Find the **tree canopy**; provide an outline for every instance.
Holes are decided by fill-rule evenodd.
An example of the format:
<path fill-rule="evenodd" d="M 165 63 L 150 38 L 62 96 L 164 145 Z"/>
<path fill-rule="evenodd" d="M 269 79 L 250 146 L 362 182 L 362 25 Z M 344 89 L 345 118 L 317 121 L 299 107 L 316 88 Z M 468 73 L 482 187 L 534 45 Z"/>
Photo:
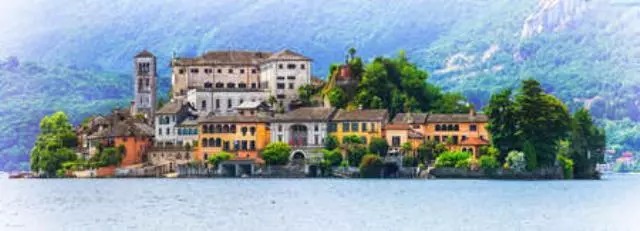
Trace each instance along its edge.
<path fill-rule="evenodd" d="M 54 176 L 59 168 L 61 170 L 63 162 L 73 161 L 77 159 L 74 149 L 77 143 L 77 139 L 67 116 L 64 112 L 57 112 L 49 116 L 45 116 L 40 123 L 40 132 L 36 140 L 35 146 L 31 151 L 31 170 L 33 171 L 40 172 L 47 176 Z"/>

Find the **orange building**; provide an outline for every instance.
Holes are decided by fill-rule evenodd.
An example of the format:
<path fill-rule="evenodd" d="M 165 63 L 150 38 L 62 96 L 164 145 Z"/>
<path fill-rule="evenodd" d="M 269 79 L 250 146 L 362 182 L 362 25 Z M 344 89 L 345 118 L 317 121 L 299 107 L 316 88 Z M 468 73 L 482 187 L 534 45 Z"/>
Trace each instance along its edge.
<path fill-rule="evenodd" d="M 92 146 L 97 146 L 99 142 L 105 147 L 120 147 L 121 145 L 125 147 L 125 152 L 121 161 L 120 166 L 124 167 L 132 165 L 143 163 L 143 156 L 152 145 L 154 129 L 145 123 L 139 122 L 129 116 L 120 114 L 115 115 L 109 116 L 109 123 L 107 127 L 101 129 L 89 137 Z"/>
<path fill-rule="evenodd" d="M 413 128 L 413 126 L 409 124 L 389 124 L 385 126 L 385 137 L 389 146 L 391 152 L 401 152 L 402 145 L 406 143 L 410 143 L 412 150 L 407 154 L 414 155 L 416 150 L 423 142 L 424 144 L 425 136 L 421 132 Z"/>
<path fill-rule="evenodd" d="M 203 118 L 198 121 L 199 132 L 198 143 L 199 147 L 196 152 L 195 159 L 205 161 L 211 156 L 224 151 L 235 155 L 235 160 L 252 160 L 262 162 L 259 154 L 269 142 L 270 138 L 270 134 L 268 126 L 268 117 L 260 115 L 254 115 L 247 113 L 243 115 L 217 116 L 208 116 Z"/>
<path fill-rule="evenodd" d="M 427 140 L 433 140 L 437 142 L 444 142 L 450 151 L 466 151 L 478 156 L 478 151 L 481 146 L 489 145 L 489 134 L 486 128 L 488 121 L 488 117 L 483 114 L 477 114 L 473 108 L 468 113 L 460 114 L 438 114 L 416 113 L 400 113 L 396 115 L 393 120 L 393 124 L 403 124 L 410 125 L 412 129 L 418 130 L 425 135 Z"/>

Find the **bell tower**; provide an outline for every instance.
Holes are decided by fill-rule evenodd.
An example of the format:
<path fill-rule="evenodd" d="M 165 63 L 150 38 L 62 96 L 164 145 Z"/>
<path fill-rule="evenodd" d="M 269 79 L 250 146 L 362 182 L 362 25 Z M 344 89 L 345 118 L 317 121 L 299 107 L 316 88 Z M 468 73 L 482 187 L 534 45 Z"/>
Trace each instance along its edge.
<path fill-rule="evenodd" d="M 138 54 L 134 58 L 134 101 L 132 104 L 132 113 L 137 114 L 144 114 L 149 121 L 153 121 L 156 103 L 156 83 L 157 79 L 156 64 L 156 58 L 151 52 L 144 50 Z"/>

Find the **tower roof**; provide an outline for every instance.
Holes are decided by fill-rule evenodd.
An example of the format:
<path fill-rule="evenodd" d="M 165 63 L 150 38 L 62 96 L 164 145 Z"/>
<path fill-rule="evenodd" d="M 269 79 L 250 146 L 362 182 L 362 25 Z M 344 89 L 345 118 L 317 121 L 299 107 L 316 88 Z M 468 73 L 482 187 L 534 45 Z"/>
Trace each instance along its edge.
<path fill-rule="evenodd" d="M 135 56 L 135 58 L 148 57 L 156 57 L 153 54 L 145 49 L 145 50 L 142 51 Z"/>

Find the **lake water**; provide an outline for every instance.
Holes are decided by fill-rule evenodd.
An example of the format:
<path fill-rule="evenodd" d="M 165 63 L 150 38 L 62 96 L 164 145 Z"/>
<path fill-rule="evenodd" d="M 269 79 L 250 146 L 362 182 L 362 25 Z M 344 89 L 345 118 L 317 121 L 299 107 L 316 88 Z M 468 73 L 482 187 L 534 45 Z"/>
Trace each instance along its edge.
<path fill-rule="evenodd" d="M 610 175 L 599 181 L 499 181 L 477 180 L 400 180 L 254 179 L 113 179 L 91 180 L 0 180 L 0 230 L 602 230 L 640 230 L 640 175 Z"/>

